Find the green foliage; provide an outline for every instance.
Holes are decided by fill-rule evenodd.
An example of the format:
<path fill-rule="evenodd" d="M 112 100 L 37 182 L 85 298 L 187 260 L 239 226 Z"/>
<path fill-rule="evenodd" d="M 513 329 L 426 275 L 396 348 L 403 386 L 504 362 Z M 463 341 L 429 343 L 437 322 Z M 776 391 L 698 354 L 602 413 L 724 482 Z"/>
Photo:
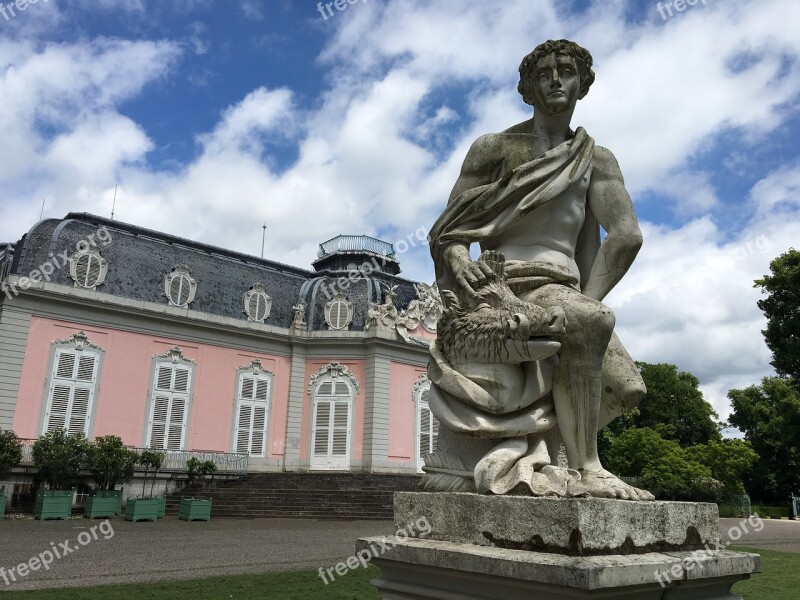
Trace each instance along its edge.
<path fill-rule="evenodd" d="M 723 484 L 722 494 L 726 496 L 736 496 L 745 494 L 744 478 L 749 475 L 759 458 L 749 442 L 735 439 L 727 439 L 718 442 L 712 441 L 705 445 L 696 445 L 686 449 L 685 452 L 688 458 L 709 468 L 714 478 Z"/>
<path fill-rule="evenodd" d="M 187 462 L 187 473 L 190 483 L 194 483 L 198 479 L 205 480 L 209 476 L 216 472 L 217 468 L 214 462 L 210 460 L 200 461 L 199 459 L 192 457 Z"/>
<path fill-rule="evenodd" d="M 721 439 L 717 416 L 710 403 L 706 402 L 699 388 L 699 378 L 688 372 L 679 372 L 675 365 L 667 364 L 651 364 L 639 362 L 638 364 L 643 379 L 647 387 L 647 393 L 638 408 L 639 414 L 633 420 L 635 426 L 655 429 L 666 439 L 674 440 L 684 447 L 716 441 Z"/>
<path fill-rule="evenodd" d="M 606 467 L 613 472 L 620 475 L 634 477 L 640 477 L 642 473 L 649 463 L 664 456 L 681 451 L 679 444 L 672 440 L 665 440 L 655 430 L 648 428 L 633 428 L 625 431 L 614 438 L 609 449 Z"/>
<path fill-rule="evenodd" d="M 792 492 L 800 492 L 800 391 L 794 380 L 783 378 L 764 378 L 760 386 L 751 386 L 742 390 L 732 390 L 728 393 L 733 410 L 728 422 L 742 431 L 759 458 L 754 468 L 745 481 L 748 490 L 757 500 L 779 504 L 785 502 Z"/>
<path fill-rule="evenodd" d="M 715 501 L 719 499 L 722 489 L 722 484 L 714 479 L 709 468 L 688 458 L 684 450 L 679 447 L 648 462 L 641 474 L 639 482 L 644 488 L 653 492 L 659 499 L 670 500 Z"/>
<path fill-rule="evenodd" d="M 53 490 L 65 490 L 70 489 L 79 481 L 82 471 L 87 468 L 91 445 L 82 433 L 73 436 L 62 429 L 57 429 L 42 436 L 35 441 L 32 448 L 32 455 L 33 461 L 38 470 L 37 479 L 46 482 Z"/>
<path fill-rule="evenodd" d="M 0 430 L 0 480 L 6 478 L 12 469 L 20 464 L 22 457 L 22 444 L 20 440 L 13 431 L 7 430 Z"/>
<path fill-rule="evenodd" d="M 90 449 L 89 458 L 89 469 L 95 482 L 101 490 L 113 490 L 117 484 L 125 482 L 133 478 L 135 467 L 139 459 L 139 453 L 124 446 L 121 439 L 116 436 L 102 436 L 96 438 Z"/>
<path fill-rule="evenodd" d="M 153 492 L 155 481 L 158 471 L 162 466 L 166 456 L 165 452 L 155 449 L 146 449 L 141 451 L 138 462 L 139 465 L 145 467 L 145 473 L 143 480 L 142 497 L 145 493 L 147 476 L 152 468 L 153 477 L 151 483 L 151 497 Z"/>
<path fill-rule="evenodd" d="M 767 328 L 763 332 L 767 345 L 773 353 L 772 364 L 779 375 L 800 379 L 800 252 L 792 248 L 785 253 L 773 260 L 770 265 L 771 275 L 766 275 L 761 279 L 755 281 L 755 287 L 760 287 L 768 296 L 758 302 L 758 306 L 764 313 L 768 321 Z"/>
<path fill-rule="evenodd" d="M 138 465 L 145 467 L 146 471 L 152 469 L 156 472 L 160 469 L 165 458 L 165 452 L 153 449 L 144 449 L 139 455 Z"/>

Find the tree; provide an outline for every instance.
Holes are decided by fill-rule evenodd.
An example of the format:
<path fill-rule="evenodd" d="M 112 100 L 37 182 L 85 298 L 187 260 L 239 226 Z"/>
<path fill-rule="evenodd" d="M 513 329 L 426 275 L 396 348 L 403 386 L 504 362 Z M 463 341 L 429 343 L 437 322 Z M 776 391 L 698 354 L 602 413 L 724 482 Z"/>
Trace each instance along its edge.
<path fill-rule="evenodd" d="M 151 496 L 152 496 L 158 471 L 161 467 L 166 457 L 165 453 L 159 450 L 153 449 L 144 449 L 139 456 L 138 464 L 145 468 L 145 474 L 143 478 L 143 491 L 142 495 L 144 498 L 147 475 L 152 467 L 153 470 L 153 476 L 151 484 Z"/>
<path fill-rule="evenodd" d="M 217 468 L 214 462 L 210 460 L 200 461 L 199 459 L 192 457 L 187 462 L 187 474 L 190 485 L 194 483 L 199 479 L 208 485 L 208 476 L 212 476 L 216 472 Z"/>
<path fill-rule="evenodd" d="M 770 267 L 771 275 L 766 275 L 761 279 L 755 281 L 755 287 L 759 287 L 769 296 L 758 301 L 758 306 L 764 313 L 768 320 L 767 329 L 762 332 L 766 342 L 773 354 L 772 364 L 779 375 L 800 380 L 800 252 L 792 248 L 771 262 Z"/>
<path fill-rule="evenodd" d="M 751 386 L 742 390 L 731 390 L 728 395 L 732 402 L 732 413 L 729 419 L 730 424 L 740 429 L 759 457 L 754 469 L 745 480 L 748 490 L 760 500 L 783 504 L 791 492 L 800 492 L 800 391 L 792 378 L 763 378 L 761 386 Z"/>
<path fill-rule="evenodd" d="M 661 500 L 686 500 L 714 502 L 718 500 L 724 485 L 712 477 L 711 470 L 706 466 L 688 458 L 684 449 L 679 447 L 650 461 L 641 473 L 639 483 L 645 488 L 653 492 Z"/>
<path fill-rule="evenodd" d="M 607 468 L 620 476 L 639 477 L 650 462 L 668 454 L 680 451 L 680 446 L 673 440 L 665 440 L 655 430 L 648 428 L 631 428 L 614 437 L 608 452 Z"/>
<path fill-rule="evenodd" d="M 675 440 L 684 447 L 720 440 L 721 436 L 716 414 L 711 404 L 706 401 L 698 388 L 699 382 L 698 378 L 689 372 L 679 372 L 675 365 L 637 362 L 642 377 L 647 387 L 647 393 L 638 407 L 609 424 L 608 429 L 611 433 L 618 435 L 630 427 L 647 428 L 657 431 L 665 439 Z M 601 440 L 600 444 L 607 444 L 607 440 Z"/>
<path fill-rule="evenodd" d="M 22 457 L 22 445 L 20 440 L 13 431 L 8 430 L 4 431 L 0 430 L 0 481 L 6 478 L 12 469 L 20 464 Z"/>
<path fill-rule="evenodd" d="M 89 468 L 93 479 L 101 490 L 113 490 L 118 483 L 122 483 L 129 480 L 133 477 L 136 464 L 139 459 L 138 453 L 124 446 L 121 439 L 116 436 L 102 436 L 96 438 L 90 449 L 88 458 Z"/>
<path fill-rule="evenodd" d="M 75 435 L 68 434 L 64 429 L 57 429 L 35 440 L 32 449 L 33 461 L 38 470 L 36 479 L 47 482 L 53 490 L 66 490 L 71 488 L 80 478 L 82 471 L 87 468 L 90 445 L 82 433 Z"/>
<path fill-rule="evenodd" d="M 714 479 L 723 484 L 722 494 L 726 496 L 746 494 L 744 483 L 745 478 L 750 476 L 753 467 L 759 459 L 759 455 L 753 450 L 749 442 L 736 439 L 726 439 L 721 441 L 712 441 L 705 445 L 698 445 L 685 449 L 685 454 L 688 459 L 704 465 L 709 468 Z"/>

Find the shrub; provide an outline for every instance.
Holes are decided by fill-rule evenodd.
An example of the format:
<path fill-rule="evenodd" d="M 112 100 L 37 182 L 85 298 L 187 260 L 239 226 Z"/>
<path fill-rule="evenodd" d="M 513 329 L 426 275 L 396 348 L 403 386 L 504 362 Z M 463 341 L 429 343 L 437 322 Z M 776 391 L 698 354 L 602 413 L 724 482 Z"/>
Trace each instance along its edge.
<path fill-rule="evenodd" d="M 80 480 L 81 472 L 87 468 L 91 446 L 82 433 L 76 435 L 68 434 L 64 429 L 57 429 L 42 436 L 35 441 L 32 448 L 33 461 L 38 470 L 37 479 L 46 482 L 53 490 L 68 490 Z"/>
<path fill-rule="evenodd" d="M 22 458 L 22 444 L 20 440 L 13 431 L 8 430 L 4 431 L 0 430 L 0 480 L 5 479 L 9 474 L 11 470 L 18 466 Z"/>
<path fill-rule="evenodd" d="M 156 476 L 158 471 L 161 467 L 166 456 L 164 452 L 156 449 L 144 449 L 139 455 L 138 464 L 145 468 L 145 475 L 143 479 L 143 490 L 142 494 L 144 497 L 147 476 L 152 468 L 153 477 L 151 483 L 151 497 L 153 492 Z"/>
<path fill-rule="evenodd" d="M 95 482 L 101 490 L 113 490 L 117 484 L 126 482 L 133 477 L 135 467 L 139 459 L 138 453 L 124 446 L 121 439 L 116 436 L 102 436 L 95 439 L 90 449 L 89 458 L 89 469 Z"/>
<path fill-rule="evenodd" d="M 213 461 L 208 460 L 202 461 L 196 458 L 192 458 L 187 461 L 187 472 L 190 483 L 194 483 L 197 479 L 201 479 L 205 480 L 208 476 L 213 474 L 217 469 Z"/>

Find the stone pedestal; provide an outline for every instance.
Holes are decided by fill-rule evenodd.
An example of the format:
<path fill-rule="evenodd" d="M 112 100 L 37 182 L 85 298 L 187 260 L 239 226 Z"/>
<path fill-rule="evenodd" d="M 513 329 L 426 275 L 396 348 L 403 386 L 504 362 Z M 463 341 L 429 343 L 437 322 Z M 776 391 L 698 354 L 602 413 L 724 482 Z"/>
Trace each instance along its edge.
<path fill-rule="evenodd" d="M 731 600 L 740 598 L 729 591 L 733 584 L 760 570 L 760 556 L 718 549 L 719 523 L 716 505 L 698 503 L 636 502 L 596 499 L 559 499 L 453 493 L 399 493 L 395 495 L 396 538 L 361 538 L 356 549 L 372 557 L 372 562 L 382 570 L 382 576 L 373 581 L 385 600 L 437 599 L 442 600 L 623 599 L 662 600 Z"/>

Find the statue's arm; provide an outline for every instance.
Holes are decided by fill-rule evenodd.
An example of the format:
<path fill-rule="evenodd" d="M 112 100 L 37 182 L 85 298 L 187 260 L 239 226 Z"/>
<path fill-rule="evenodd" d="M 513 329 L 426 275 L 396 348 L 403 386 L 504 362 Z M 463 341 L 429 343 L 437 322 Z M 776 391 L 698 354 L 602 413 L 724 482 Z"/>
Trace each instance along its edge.
<path fill-rule="evenodd" d="M 590 275 L 583 291 L 585 295 L 600 301 L 611 291 L 622 278 L 632 264 L 642 244 L 642 235 L 630 196 L 625 188 L 622 175 L 614 155 L 608 150 L 599 146 L 595 148 L 592 175 L 588 192 L 589 206 L 600 224 L 607 233 L 593 264 Z"/>
<path fill-rule="evenodd" d="M 499 178 L 499 173 L 502 163 L 502 153 L 495 135 L 489 134 L 480 137 L 471 146 L 464 161 L 459 177 L 452 190 L 448 201 L 449 205 L 464 192 L 482 186 L 490 184 Z M 457 283 L 464 291 L 473 292 L 487 282 L 492 273 L 491 269 L 482 262 L 472 261 L 469 252 L 469 248 L 466 244 L 452 243 L 444 250 L 443 255 L 448 267 L 454 275 Z"/>

